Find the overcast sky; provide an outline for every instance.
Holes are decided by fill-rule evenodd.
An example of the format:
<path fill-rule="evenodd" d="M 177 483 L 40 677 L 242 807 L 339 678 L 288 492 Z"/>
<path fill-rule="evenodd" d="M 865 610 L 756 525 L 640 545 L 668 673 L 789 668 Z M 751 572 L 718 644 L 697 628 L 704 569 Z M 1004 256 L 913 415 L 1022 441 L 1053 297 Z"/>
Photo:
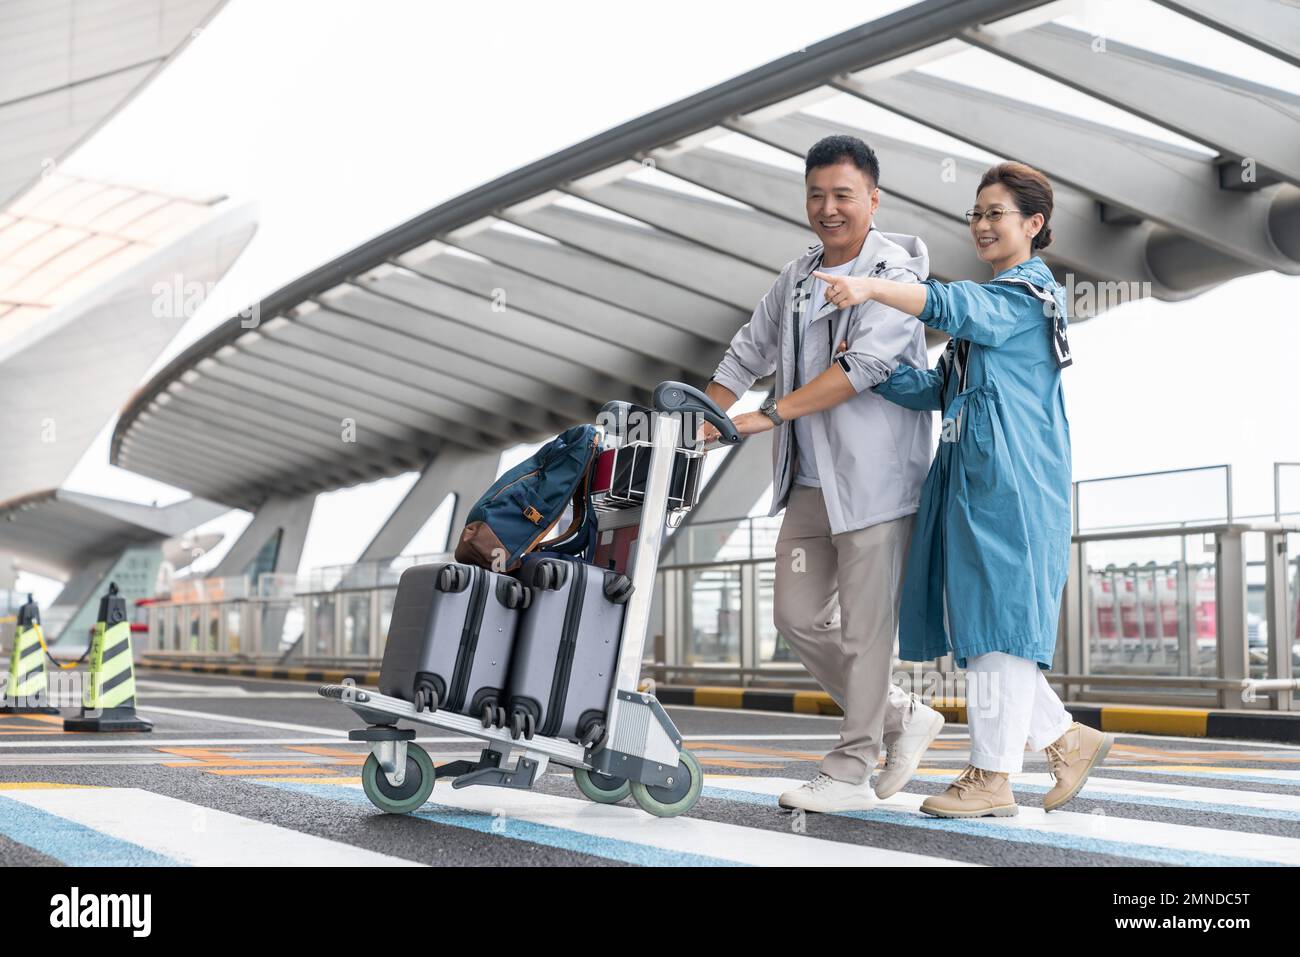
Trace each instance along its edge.
<path fill-rule="evenodd" d="M 647 4 L 497 2 L 487 5 L 370 0 L 366 2 L 233 0 L 177 61 L 64 165 L 69 172 L 181 192 L 215 192 L 260 202 L 260 232 L 225 280 L 221 302 L 251 301 L 428 207 L 578 141 L 905 4 L 688 3 L 670 0 Z M 1266 274 L 1240 279 L 1185 303 L 1140 302 L 1121 307 L 1070 331 L 1076 364 L 1065 373 L 1076 478 L 1231 462 L 1239 513 L 1272 510 L 1272 462 L 1300 462 L 1300 389 L 1297 385 L 1300 279 Z M 1070 23 L 1298 92 L 1297 72 L 1143 1 L 1078 7 Z M 321 497 L 302 568 L 352 561 L 414 479 L 406 476 Z M 934 73 L 1023 96 L 1064 109 L 1181 143 L 1179 139 L 975 52 L 926 67 Z M 180 499 L 184 494 L 107 466 L 109 427 L 67 482 L 71 488 L 143 501 Z M 877 108 L 859 108 L 854 121 L 885 132 L 905 131 L 930 144 L 947 142 Z M 193 318 L 159 364 L 227 316 L 207 308 Z M 232 515 L 222 526 L 235 533 L 248 518 Z M 888 195 L 877 220 L 887 227 Z"/>

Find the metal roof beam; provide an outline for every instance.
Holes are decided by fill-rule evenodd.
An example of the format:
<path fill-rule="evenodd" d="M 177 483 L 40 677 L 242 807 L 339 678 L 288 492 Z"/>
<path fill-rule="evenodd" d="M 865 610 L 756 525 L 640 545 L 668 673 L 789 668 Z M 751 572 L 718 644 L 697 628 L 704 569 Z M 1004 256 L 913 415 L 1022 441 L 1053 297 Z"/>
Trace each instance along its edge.
<path fill-rule="evenodd" d="M 1094 38 L 1087 33 L 1051 23 L 1005 36 L 994 29 L 969 29 L 962 34 L 968 42 L 1180 134 L 1236 158 L 1249 158 L 1294 184 L 1300 184 L 1300 97 L 1108 39 L 1102 52 L 1094 52 Z"/>
<path fill-rule="evenodd" d="M 430 315 L 461 326 L 457 339 L 472 353 L 489 357 L 512 369 L 534 369 L 539 377 L 565 383 L 568 389 L 599 403 L 607 402 L 611 389 L 620 389 L 624 380 L 650 391 L 677 371 L 661 360 L 637 354 L 592 330 L 582 331 L 530 313 L 511 298 L 509 287 L 499 286 L 505 296 L 498 311 L 493 309 L 494 300 L 404 269 L 363 283 L 362 289 L 408 305 Z"/>
<path fill-rule="evenodd" d="M 542 243 L 497 228 L 446 236 L 444 242 L 494 261 L 506 263 L 533 276 L 592 297 L 598 306 L 650 317 L 660 328 L 704 342 L 727 343 L 753 311 L 719 301 L 612 260 L 595 256 L 562 242 Z M 658 337 L 658 328 L 649 334 Z"/>
<path fill-rule="evenodd" d="M 1253 264 L 1256 269 L 1275 269 L 1289 273 L 1300 272 L 1300 264 L 1280 254 L 1268 236 L 1268 212 L 1275 191 L 1233 192 L 1220 189 L 1215 165 L 1185 150 L 936 77 L 914 73 L 866 82 L 849 76 L 835 81 L 837 87 L 997 154 L 1014 156 L 1100 199 L 1134 210 L 1226 255 Z M 1176 289 L 1187 287 L 1175 278 L 1165 282 Z"/>
<path fill-rule="evenodd" d="M 318 299 L 323 309 L 303 319 L 313 329 L 331 328 L 335 335 L 362 336 L 384 355 L 384 363 L 407 385 L 430 380 L 429 367 L 458 378 L 457 389 L 467 391 L 472 383 L 478 392 L 497 392 L 497 404 L 529 402 L 543 406 L 560 415 L 582 417 L 597 398 L 576 392 L 572 382 L 553 382 L 542 371 L 573 379 L 581 373 L 572 363 L 539 362 L 536 369 L 526 359 L 527 347 L 502 342 L 482 330 L 472 329 L 367 287 L 348 286 Z M 530 372 L 520 371 L 516 365 L 506 365 L 509 356 Z"/>
<path fill-rule="evenodd" d="M 882 203 L 882 212 L 902 201 L 909 201 L 951 218 L 952 226 L 968 246 L 972 240 L 963 215 L 973 204 L 978 184 L 987 167 L 986 163 L 802 113 L 797 113 L 763 123 L 753 123 L 742 119 L 730 126 L 769 145 L 802 156 L 815 141 L 834 132 L 851 133 L 870 143 L 880 160 L 886 198 Z M 1063 182 L 1054 187 L 1055 205 L 1053 216 L 1055 239 L 1043 257 L 1097 276 L 1128 281 L 1153 281 L 1145 260 L 1147 229 L 1122 229 L 1099 222 L 1097 201 Z M 777 170 L 793 185 L 799 181 L 798 174 Z M 716 156 L 716 151 L 699 150 Z"/>
<path fill-rule="evenodd" d="M 651 387 L 666 378 L 680 378 L 667 371 L 687 369 L 707 375 L 713 371 L 698 369 L 700 350 L 709 342 L 695 334 L 658 321 L 623 306 L 600 301 L 588 295 L 580 288 L 566 288 L 545 270 L 543 257 L 529 254 L 541 251 L 530 247 L 552 250 L 553 245 L 516 236 L 517 243 L 507 246 L 490 264 L 458 255 L 403 256 L 403 266 L 446 285 L 472 292 L 500 288 L 506 291 L 508 306 L 587 333 L 652 361 L 658 378 Z M 581 257 L 586 270 L 600 267 L 588 257 Z"/>
<path fill-rule="evenodd" d="M 1300 15 L 1293 0 L 1234 0 L 1230 4 L 1220 0 L 1154 0 L 1159 4 L 1300 68 Z"/>

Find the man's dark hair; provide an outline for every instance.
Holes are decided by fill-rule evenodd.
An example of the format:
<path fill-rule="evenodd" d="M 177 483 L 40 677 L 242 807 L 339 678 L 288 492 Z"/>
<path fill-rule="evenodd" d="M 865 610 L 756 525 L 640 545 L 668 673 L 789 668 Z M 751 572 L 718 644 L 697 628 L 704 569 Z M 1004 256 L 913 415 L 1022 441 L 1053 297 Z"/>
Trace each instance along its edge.
<path fill-rule="evenodd" d="M 873 150 L 859 138 L 847 135 L 831 135 L 820 140 L 809 149 L 806 158 L 805 176 L 815 168 L 838 163 L 847 159 L 859 168 L 869 179 L 873 188 L 879 185 L 880 170 L 878 158 Z"/>

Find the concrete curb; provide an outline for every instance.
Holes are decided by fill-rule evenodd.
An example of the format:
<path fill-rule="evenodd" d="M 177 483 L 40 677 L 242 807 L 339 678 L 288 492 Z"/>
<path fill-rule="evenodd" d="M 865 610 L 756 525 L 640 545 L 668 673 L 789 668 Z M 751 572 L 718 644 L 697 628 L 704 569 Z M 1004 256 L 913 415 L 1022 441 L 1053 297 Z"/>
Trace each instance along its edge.
<path fill-rule="evenodd" d="M 317 669 L 301 667 L 285 667 L 163 661 L 142 657 L 135 665 L 139 668 L 226 676 L 327 683 L 340 683 L 349 677 L 358 684 L 373 687 L 378 683 L 379 675 L 378 671 L 369 671 L 342 669 Z"/>
<path fill-rule="evenodd" d="M 1077 722 L 1108 732 L 1149 734 L 1267 741 L 1300 744 L 1300 714 L 1146 706 L 1065 703 Z M 724 687 L 659 686 L 655 693 L 662 704 L 746 709 L 835 716 L 843 713 L 828 693 L 817 691 L 759 690 Z M 965 724 L 967 719 L 965 703 L 962 699 L 937 699 L 927 702 L 952 723 Z"/>

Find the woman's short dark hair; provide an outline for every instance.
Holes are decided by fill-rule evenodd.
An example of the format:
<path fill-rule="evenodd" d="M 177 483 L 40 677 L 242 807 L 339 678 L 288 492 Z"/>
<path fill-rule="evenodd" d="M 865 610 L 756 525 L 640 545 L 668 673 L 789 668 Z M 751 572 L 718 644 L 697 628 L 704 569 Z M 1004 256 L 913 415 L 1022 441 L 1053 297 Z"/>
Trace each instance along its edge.
<path fill-rule="evenodd" d="M 1023 163 L 1017 162 L 1003 162 L 992 167 L 985 172 L 979 184 L 978 192 L 995 183 L 1000 184 L 1013 194 L 1020 211 L 1026 218 L 1038 213 L 1043 215 L 1044 225 L 1031 240 L 1031 251 L 1046 247 L 1053 241 L 1049 223 L 1054 201 L 1051 183 L 1043 173 Z"/>
<path fill-rule="evenodd" d="M 848 135 L 831 135 L 820 140 L 811 147 L 806 156 L 805 177 L 815 168 L 835 164 L 847 159 L 860 169 L 869 179 L 873 188 L 879 185 L 880 168 L 876 154 L 865 142 L 856 137 Z"/>

